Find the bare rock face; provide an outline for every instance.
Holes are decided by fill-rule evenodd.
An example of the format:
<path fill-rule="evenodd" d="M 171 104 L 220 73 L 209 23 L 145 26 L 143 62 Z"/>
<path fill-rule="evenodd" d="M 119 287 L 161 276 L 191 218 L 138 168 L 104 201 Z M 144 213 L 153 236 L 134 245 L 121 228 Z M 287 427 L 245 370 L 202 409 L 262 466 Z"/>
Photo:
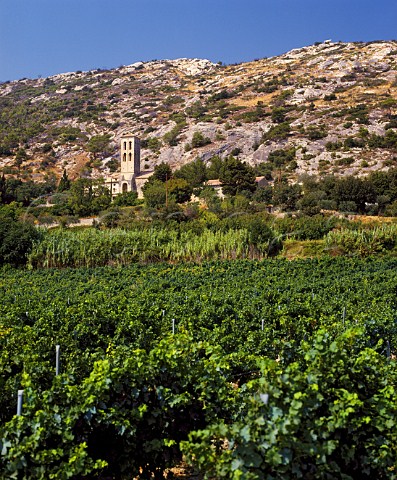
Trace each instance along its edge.
<path fill-rule="evenodd" d="M 258 147 L 258 149 L 254 152 L 253 157 L 253 163 L 256 164 L 260 163 L 265 162 L 267 161 L 270 153 L 274 150 L 273 146 L 269 145 L 267 145 L 267 146 L 263 144 Z"/>
<path fill-rule="evenodd" d="M 142 140 L 142 164 L 151 169 L 160 162 L 169 163 L 174 169 L 197 158 L 209 162 L 214 155 L 225 157 L 232 154 L 253 166 L 264 163 L 273 168 L 269 161 L 270 152 L 292 148 L 295 152 L 295 165 L 285 165 L 285 172 L 293 182 L 303 173 L 319 175 L 344 175 L 353 170 L 358 175 L 364 175 L 374 169 L 384 169 L 397 163 L 396 147 L 373 147 L 368 144 L 368 137 L 397 134 L 397 42 L 344 43 L 327 40 L 322 43 L 295 49 L 280 56 L 236 65 L 219 65 L 204 59 L 180 59 L 139 62 L 109 70 L 99 69 L 86 72 L 71 72 L 34 80 L 28 79 L 0 84 L 0 98 L 4 118 L 17 118 L 22 106 L 31 105 L 21 128 L 10 120 L 0 128 L 0 167 L 11 174 L 15 171 L 15 155 L 22 145 L 9 140 L 23 137 L 27 158 L 20 167 L 27 178 L 40 178 L 49 173 L 61 175 L 64 167 L 75 176 L 82 174 L 97 177 L 109 173 L 109 165 L 119 162 L 119 140 L 124 133 L 132 133 Z M 95 151 L 95 140 L 107 136 L 100 150 Z"/>
<path fill-rule="evenodd" d="M 211 71 L 217 66 L 208 60 L 204 59 L 194 59 L 180 58 L 182 59 L 170 60 L 169 62 L 171 65 L 177 68 L 185 74 L 189 76 L 196 76 Z"/>

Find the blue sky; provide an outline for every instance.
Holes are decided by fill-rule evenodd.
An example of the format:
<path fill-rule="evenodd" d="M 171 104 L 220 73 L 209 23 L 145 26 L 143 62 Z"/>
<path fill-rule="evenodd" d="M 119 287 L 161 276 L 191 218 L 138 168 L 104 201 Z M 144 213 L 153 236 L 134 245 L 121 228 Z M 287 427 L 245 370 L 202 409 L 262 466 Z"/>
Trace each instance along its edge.
<path fill-rule="evenodd" d="M 236 63 L 280 54 L 291 49 L 327 39 L 347 41 L 365 41 L 397 38 L 397 0 L 161 0 L 0 0 L 0 81 L 13 80 L 25 77 L 32 78 L 70 71 L 117 67 L 143 60 L 189 57 L 207 58 L 215 62 Z"/>

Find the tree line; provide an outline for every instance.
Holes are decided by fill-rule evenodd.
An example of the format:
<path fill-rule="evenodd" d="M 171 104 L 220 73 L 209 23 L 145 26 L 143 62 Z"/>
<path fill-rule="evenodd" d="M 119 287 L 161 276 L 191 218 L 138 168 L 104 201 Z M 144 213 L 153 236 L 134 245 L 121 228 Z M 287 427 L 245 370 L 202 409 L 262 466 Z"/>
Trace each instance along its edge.
<path fill-rule="evenodd" d="M 29 207 L 29 214 L 36 216 L 51 215 L 56 217 L 69 216 L 79 217 L 95 215 L 114 207 L 135 206 L 141 204 L 149 211 L 178 210 L 179 206 L 198 199 L 202 200 L 210 210 L 216 211 L 222 208 L 223 203 L 236 204 L 241 210 L 241 204 L 249 204 L 255 210 L 261 210 L 270 205 L 283 212 L 297 212 L 311 216 L 327 211 L 338 211 L 344 213 L 397 216 L 397 169 L 371 173 L 368 177 L 359 178 L 354 176 L 338 177 L 332 175 L 321 178 L 304 175 L 295 183 L 290 183 L 287 178 L 281 175 L 274 179 L 270 171 L 265 169 L 263 163 L 253 168 L 232 154 L 223 159 L 218 156 L 213 156 L 207 164 L 199 158 L 174 171 L 165 162 L 156 166 L 153 174 L 143 187 L 144 200 L 138 200 L 136 192 L 130 192 L 119 195 L 113 199 L 110 191 L 102 179 L 81 178 L 71 181 L 65 170 L 58 184 L 54 176 L 48 176 L 44 182 L 23 181 L 18 178 L 0 176 L 0 205 L 8 205 L 16 201 L 21 207 Z M 213 187 L 207 185 L 207 180 L 219 179 L 225 199 L 221 199 Z M 273 156 L 274 163 L 291 162 L 293 152 Z M 256 178 L 259 174 L 268 180 L 267 185 L 258 186 Z M 47 199 L 51 207 L 45 206 Z"/>

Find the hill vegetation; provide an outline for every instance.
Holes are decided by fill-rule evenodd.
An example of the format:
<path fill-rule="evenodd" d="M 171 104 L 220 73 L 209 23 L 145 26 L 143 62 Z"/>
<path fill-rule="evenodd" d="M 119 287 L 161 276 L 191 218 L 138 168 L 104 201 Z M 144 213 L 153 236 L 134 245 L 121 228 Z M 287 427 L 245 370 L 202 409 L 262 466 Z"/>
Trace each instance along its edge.
<path fill-rule="evenodd" d="M 330 174 L 364 176 L 373 171 L 385 170 L 396 165 L 397 132 L 397 41 L 381 41 L 368 43 L 326 42 L 290 51 L 281 56 L 235 65 L 213 64 L 207 60 L 187 59 L 141 62 L 111 70 L 97 70 L 56 75 L 52 77 L 5 82 L 0 85 L 0 166 L 6 174 L 36 180 L 50 174 L 60 177 L 65 167 L 71 179 L 80 175 L 97 177 L 117 169 L 118 140 L 123 132 L 130 132 L 142 138 L 144 168 L 150 168 L 164 161 L 174 169 L 199 157 L 206 163 L 216 154 L 224 158 L 232 154 L 253 166 L 258 166 L 276 176 L 281 173 L 294 182 L 304 173 L 322 176 Z"/>

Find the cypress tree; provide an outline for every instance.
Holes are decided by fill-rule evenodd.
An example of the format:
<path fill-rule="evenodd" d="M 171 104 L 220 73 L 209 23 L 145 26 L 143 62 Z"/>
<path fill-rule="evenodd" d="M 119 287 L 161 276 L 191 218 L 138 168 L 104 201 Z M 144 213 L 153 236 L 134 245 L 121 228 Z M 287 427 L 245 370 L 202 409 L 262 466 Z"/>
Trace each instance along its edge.
<path fill-rule="evenodd" d="M 71 182 L 67 174 L 66 169 L 64 169 L 63 174 L 63 175 L 60 180 L 57 191 L 59 192 L 63 192 L 69 190 L 71 185 Z"/>

